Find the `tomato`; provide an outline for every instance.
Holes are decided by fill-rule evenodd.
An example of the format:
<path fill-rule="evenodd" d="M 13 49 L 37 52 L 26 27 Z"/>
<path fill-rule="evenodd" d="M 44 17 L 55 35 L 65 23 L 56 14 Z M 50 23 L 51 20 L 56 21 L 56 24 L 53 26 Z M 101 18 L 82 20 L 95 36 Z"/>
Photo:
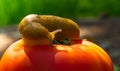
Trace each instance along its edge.
<path fill-rule="evenodd" d="M 98 46 L 88 41 L 84 40 L 83 40 L 81 44 L 77 44 L 69 46 L 67 45 L 62 45 L 46 46 L 47 45 L 41 46 L 32 46 L 34 47 L 23 46 L 22 41 L 21 39 L 20 41 L 18 41 L 9 47 L 3 56 L 1 60 L 0 67 L 0 71 L 114 71 L 112 63 L 109 57 L 105 51 Z"/>
<path fill-rule="evenodd" d="M 95 44 L 91 42 L 90 41 L 77 39 L 78 40 L 71 41 L 72 44 L 68 45 L 58 44 L 53 44 L 52 42 L 54 39 L 56 33 L 57 35 L 57 32 L 61 32 L 60 30 L 56 30 L 52 32 L 49 32 L 49 30 L 39 23 L 42 22 L 33 18 L 37 18 L 33 15 L 29 15 L 22 20 L 19 25 L 19 32 L 21 33 L 22 37 L 22 39 L 16 42 L 9 47 L 8 48 L 2 57 L 0 63 L 0 71 L 114 71 L 113 65 L 111 60 L 109 56 L 102 48 Z M 36 16 L 39 18 L 37 15 Z"/>

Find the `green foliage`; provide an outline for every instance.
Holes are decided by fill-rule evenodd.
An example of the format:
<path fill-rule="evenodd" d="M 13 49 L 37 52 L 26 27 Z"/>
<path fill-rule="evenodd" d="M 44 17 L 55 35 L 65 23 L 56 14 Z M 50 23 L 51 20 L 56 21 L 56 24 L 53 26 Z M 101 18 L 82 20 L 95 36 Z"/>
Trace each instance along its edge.
<path fill-rule="evenodd" d="M 120 67 L 119 67 L 115 65 L 114 66 L 114 70 L 116 71 L 120 71 Z"/>
<path fill-rule="evenodd" d="M 120 0 L 31 0 L 33 1 L 27 0 L 0 0 L 0 26 L 6 26 L 4 25 L 19 23 L 20 20 L 25 16 L 29 14 L 35 13 L 38 14 L 47 14 L 56 15 L 69 18 L 85 17 L 92 16 L 96 16 L 101 12 L 105 12 L 103 11 L 107 12 L 113 16 L 118 16 L 120 15 L 119 11 L 120 12 L 119 6 Z"/>

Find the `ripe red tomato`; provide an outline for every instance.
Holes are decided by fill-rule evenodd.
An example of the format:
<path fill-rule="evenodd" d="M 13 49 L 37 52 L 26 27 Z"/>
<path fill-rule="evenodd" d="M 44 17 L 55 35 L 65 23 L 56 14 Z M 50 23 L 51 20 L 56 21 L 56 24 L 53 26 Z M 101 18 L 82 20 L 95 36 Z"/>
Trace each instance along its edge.
<path fill-rule="evenodd" d="M 57 44 L 53 46 L 46 46 L 48 45 L 42 46 L 34 46 L 32 47 L 24 46 L 22 40 L 21 40 L 19 41 L 18 41 L 9 47 L 5 53 L 4 54 L 1 60 L 0 65 L 0 71 L 114 71 L 113 69 L 113 65 L 110 58 L 105 51 L 95 44 L 91 42 L 84 40 L 83 39 L 81 44 L 67 45 L 59 45 Z"/>

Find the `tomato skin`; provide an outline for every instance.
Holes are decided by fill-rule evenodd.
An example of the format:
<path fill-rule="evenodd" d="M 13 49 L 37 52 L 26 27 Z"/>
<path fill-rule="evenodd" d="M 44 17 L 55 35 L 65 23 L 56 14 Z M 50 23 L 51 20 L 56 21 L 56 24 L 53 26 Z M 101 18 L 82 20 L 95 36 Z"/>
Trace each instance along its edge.
<path fill-rule="evenodd" d="M 58 63 L 59 67 L 63 67 L 61 69 L 61 71 L 63 71 L 65 67 L 67 69 L 64 71 L 114 71 L 113 65 L 111 60 L 107 53 L 101 48 L 95 44 L 91 42 L 84 40 L 82 40 L 81 44 L 77 44 L 77 43 L 73 45 L 69 48 L 69 46 L 67 46 L 59 45 L 58 48 L 59 50 L 68 52 L 67 54 L 64 52 L 60 52 L 56 54 L 56 63 Z M 69 57 L 66 57 L 67 56 Z"/>
<path fill-rule="evenodd" d="M 15 43 L 7 49 L 7 50 L 4 54 L 1 60 L 0 65 L 0 71 L 114 71 L 112 62 L 110 58 L 105 51 L 95 44 L 91 42 L 84 40 L 83 40 L 81 44 L 74 44 L 70 46 L 64 45 L 57 45 L 59 44 L 52 46 L 35 46 L 33 47 L 23 46 L 23 44 L 21 44 L 21 41 L 19 41 Z"/>
<path fill-rule="evenodd" d="M 52 69 L 54 69 L 55 62 L 54 61 L 54 55 L 56 52 L 56 50 L 50 46 L 36 46 L 32 47 L 24 46 L 22 45 L 21 40 L 15 43 L 7 49 L 2 58 L 0 64 L 0 71 L 56 71 Z"/>

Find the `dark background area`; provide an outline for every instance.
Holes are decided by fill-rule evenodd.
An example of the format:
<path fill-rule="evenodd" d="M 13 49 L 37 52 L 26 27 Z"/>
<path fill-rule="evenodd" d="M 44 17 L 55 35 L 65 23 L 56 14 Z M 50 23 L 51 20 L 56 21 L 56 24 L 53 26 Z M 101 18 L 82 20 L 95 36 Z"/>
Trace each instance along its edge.
<path fill-rule="evenodd" d="M 0 0 L 0 47 L 0 56 L 2 56 L 2 54 L 7 47 L 11 44 L 17 40 L 21 38 L 21 36 L 18 31 L 17 28 L 17 27 L 19 23 L 23 17 L 29 14 L 33 14 L 48 15 L 56 15 L 62 17 L 69 18 L 75 21 L 80 26 L 81 32 L 81 39 L 83 39 L 85 38 L 96 43 L 102 47 L 110 56 L 115 66 L 115 71 L 120 71 L 119 69 L 120 65 L 120 9 L 119 4 L 120 6 L 120 0 L 32 0 L 34 1 L 26 0 Z"/>

